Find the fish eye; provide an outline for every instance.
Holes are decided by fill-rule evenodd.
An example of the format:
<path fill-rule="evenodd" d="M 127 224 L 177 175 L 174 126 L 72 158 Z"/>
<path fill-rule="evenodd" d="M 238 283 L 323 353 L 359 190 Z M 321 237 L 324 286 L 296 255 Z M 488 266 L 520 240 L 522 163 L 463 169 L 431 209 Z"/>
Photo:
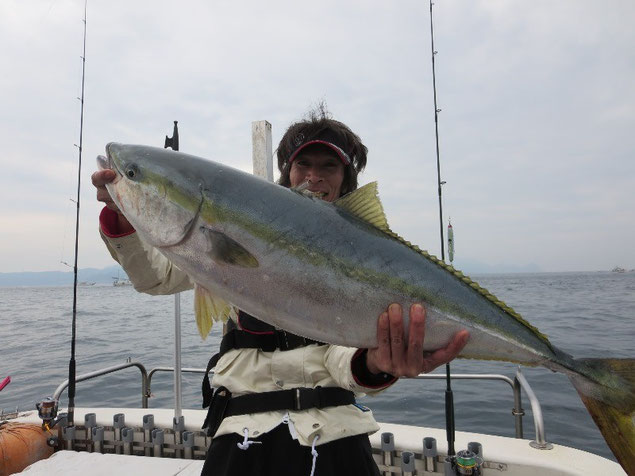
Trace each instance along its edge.
<path fill-rule="evenodd" d="M 138 168 L 133 165 L 132 165 L 128 167 L 125 172 L 126 176 L 131 179 L 134 179 L 138 173 Z"/>

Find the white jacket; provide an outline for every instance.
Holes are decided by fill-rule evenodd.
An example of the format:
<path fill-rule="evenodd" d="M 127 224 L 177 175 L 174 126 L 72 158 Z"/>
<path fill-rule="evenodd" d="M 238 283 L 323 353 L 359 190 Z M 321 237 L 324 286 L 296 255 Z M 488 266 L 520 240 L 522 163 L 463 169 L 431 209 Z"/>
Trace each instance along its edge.
<path fill-rule="evenodd" d="M 249 393 L 272 391 L 302 387 L 339 387 L 353 391 L 359 396 L 366 394 L 374 394 L 388 387 L 394 380 L 378 388 L 370 388 L 358 382 L 351 369 L 351 362 L 357 349 L 334 345 L 311 345 L 285 351 L 264 352 L 258 349 L 236 349 L 226 352 L 217 363 L 212 381 L 212 387 L 224 386 L 237 396 Z M 305 446 L 311 446 L 318 435 L 317 445 L 353 435 L 373 433 L 379 429 L 370 410 L 360 405 L 345 405 L 323 409 L 311 409 L 300 411 L 276 411 L 228 417 L 224 419 L 217 432 L 217 436 L 234 432 L 244 436 L 244 429 L 248 430 L 249 438 L 256 437 L 282 424 L 287 424 L 292 436 Z M 193 284 L 189 277 L 154 248 L 142 242 L 136 233 L 115 237 L 108 235 L 102 219 L 100 232 L 113 258 L 121 264 L 137 291 L 155 295 L 171 294 L 193 288 Z"/>

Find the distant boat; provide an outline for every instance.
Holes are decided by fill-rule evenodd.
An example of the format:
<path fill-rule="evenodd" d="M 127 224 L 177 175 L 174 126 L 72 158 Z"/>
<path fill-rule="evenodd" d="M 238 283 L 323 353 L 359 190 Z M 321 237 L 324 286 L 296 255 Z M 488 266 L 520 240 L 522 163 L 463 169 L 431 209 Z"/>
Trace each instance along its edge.
<path fill-rule="evenodd" d="M 121 279 L 117 277 L 118 278 L 113 278 L 113 286 L 117 286 L 115 287 L 122 286 L 131 286 L 132 284 L 130 280 L 128 279 Z"/>
<path fill-rule="evenodd" d="M 624 273 L 626 271 L 625 269 L 618 266 L 617 266 L 611 270 L 613 271 L 611 272 Z"/>
<path fill-rule="evenodd" d="M 131 286 L 132 284 L 130 280 L 128 279 L 122 279 L 121 279 L 119 276 L 111 278 L 113 279 L 113 286 L 117 287 L 122 286 Z"/>
<path fill-rule="evenodd" d="M 96 284 L 96 282 L 89 282 L 83 281 L 78 283 L 79 286 L 92 286 Z"/>

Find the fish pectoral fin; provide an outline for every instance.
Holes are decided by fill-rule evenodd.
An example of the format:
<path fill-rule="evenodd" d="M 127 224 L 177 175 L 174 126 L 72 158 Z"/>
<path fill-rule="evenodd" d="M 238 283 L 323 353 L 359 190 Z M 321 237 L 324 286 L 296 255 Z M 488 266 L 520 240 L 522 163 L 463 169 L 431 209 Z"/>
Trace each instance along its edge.
<path fill-rule="evenodd" d="M 372 182 L 340 198 L 332 203 L 342 209 L 343 209 L 383 231 L 390 231 L 386 216 L 382 205 L 378 195 L 378 189 L 377 182 Z"/>
<path fill-rule="evenodd" d="M 207 253 L 215 262 L 234 265 L 247 268 L 257 268 L 259 265 L 258 260 L 246 249 L 236 241 L 222 232 L 213 230 L 202 226 L 201 230 L 207 238 L 208 242 L 208 246 Z"/>
<path fill-rule="evenodd" d="M 235 308 L 223 299 L 213 295 L 209 290 L 199 284 L 195 284 L 194 291 L 194 308 L 197 327 L 203 340 L 205 340 L 211 329 L 214 321 L 221 322 L 225 322 L 235 314 Z"/>

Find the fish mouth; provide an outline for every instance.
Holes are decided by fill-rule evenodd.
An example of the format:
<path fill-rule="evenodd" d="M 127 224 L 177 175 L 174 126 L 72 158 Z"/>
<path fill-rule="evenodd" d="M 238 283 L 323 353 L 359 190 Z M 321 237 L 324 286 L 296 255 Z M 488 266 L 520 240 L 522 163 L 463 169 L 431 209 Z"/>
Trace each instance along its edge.
<path fill-rule="evenodd" d="M 112 164 L 111 160 L 107 157 L 103 155 L 98 155 L 96 161 L 97 159 L 97 165 L 100 171 L 101 170 L 112 169 Z"/>
<path fill-rule="evenodd" d="M 111 142 L 106 145 L 105 151 L 106 149 L 107 161 L 110 169 L 115 170 L 120 177 L 124 175 L 118 166 L 117 161 L 115 158 L 115 154 L 112 147 L 118 144 Z"/>
<path fill-rule="evenodd" d="M 97 164 L 99 170 L 111 170 L 115 171 L 116 175 L 114 182 L 118 181 L 123 175 L 123 174 L 117 165 L 117 161 L 115 160 L 112 152 L 111 151 L 111 145 L 113 144 L 112 142 L 107 144 L 105 148 L 106 152 L 106 155 L 98 155 L 96 160 Z"/>

